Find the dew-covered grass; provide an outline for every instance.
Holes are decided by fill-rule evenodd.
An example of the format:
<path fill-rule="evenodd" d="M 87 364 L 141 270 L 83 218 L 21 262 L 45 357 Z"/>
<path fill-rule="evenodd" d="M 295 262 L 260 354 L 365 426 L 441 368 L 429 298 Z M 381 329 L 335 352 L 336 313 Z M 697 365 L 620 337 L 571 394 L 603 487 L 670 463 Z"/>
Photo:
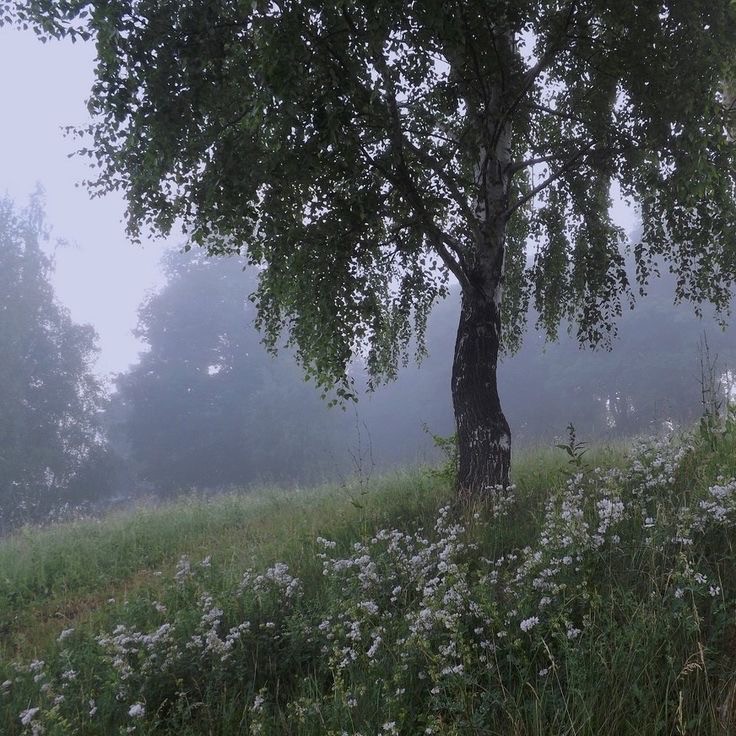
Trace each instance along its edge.
<path fill-rule="evenodd" d="M 458 509 L 443 478 L 424 471 L 341 487 L 196 500 L 43 530 L 26 529 L 0 543 L 0 734 L 94 734 L 464 734 L 730 734 L 736 730 L 736 434 L 732 425 L 725 433 L 637 443 L 628 450 L 592 450 L 571 464 L 561 450 L 539 450 L 516 460 L 513 490 L 494 492 L 488 505 Z"/>

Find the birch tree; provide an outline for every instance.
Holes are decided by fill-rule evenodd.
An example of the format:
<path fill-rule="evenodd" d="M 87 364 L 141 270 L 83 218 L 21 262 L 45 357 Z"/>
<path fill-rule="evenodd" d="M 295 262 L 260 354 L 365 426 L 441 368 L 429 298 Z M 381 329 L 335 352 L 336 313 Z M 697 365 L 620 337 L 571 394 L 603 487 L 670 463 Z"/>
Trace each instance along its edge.
<path fill-rule="evenodd" d="M 375 379 L 392 376 L 417 337 L 420 354 L 426 316 L 453 278 L 461 286 L 462 308 L 453 360 L 452 391 L 459 446 L 458 493 L 473 498 L 509 481 L 511 439 L 495 384 L 499 350 L 519 340 L 530 300 L 552 339 L 561 323 L 573 325 L 581 342 L 605 346 L 615 333 L 616 319 L 658 268 L 668 267 L 677 275 L 675 298 L 726 306 L 736 270 L 735 143 L 733 102 L 722 81 L 734 79 L 736 7 L 730 0 L 476 0 L 328 1 L 284 0 L 66 0 L 17 3 L 6 18 L 35 26 L 40 35 L 91 38 L 97 46 L 96 80 L 88 103 L 95 122 L 79 134 L 96 170 L 88 183 L 95 194 L 120 188 L 128 199 L 128 228 L 133 239 L 149 230 L 165 235 L 178 220 L 209 254 L 241 251 L 263 270 L 255 296 L 266 341 L 274 347 L 285 334 L 309 373 L 325 387 L 349 395 L 348 363 L 361 353 Z M 631 252 L 637 263 L 637 284 L 626 279 L 624 239 L 610 217 L 612 184 L 639 205 L 644 233 Z"/>

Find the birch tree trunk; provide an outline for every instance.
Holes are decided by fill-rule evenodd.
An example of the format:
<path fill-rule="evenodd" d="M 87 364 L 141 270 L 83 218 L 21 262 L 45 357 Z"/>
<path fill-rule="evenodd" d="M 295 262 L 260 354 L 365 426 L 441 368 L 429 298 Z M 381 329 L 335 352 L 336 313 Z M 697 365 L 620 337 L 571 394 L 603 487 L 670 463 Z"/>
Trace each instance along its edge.
<path fill-rule="evenodd" d="M 475 171 L 475 199 L 476 233 L 469 252 L 467 278 L 463 285 L 461 313 L 455 347 L 452 376 L 452 393 L 458 440 L 458 466 L 457 493 L 462 500 L 481 500 L 498 486 L 508 487 L 511 456 L 510 428 L 502 410 L 497 388 L 497 366 L 501 340 L 501 311 L 512 158 L 511 145 L 511 126 L 505 115 L 504 90 L 498 86 L 490 89 L 485 104 L 477 104 L 478 122 L 477 126 L 478 156 Z M 497 46 L 508 59 L 517 52 L 511 32 L 498 34 Z"/>
<path fill-rule="evenodd" d="M 457 489 L 459 497 L 464 500 L 480 500 L 497 485 L 505 487 L 509 484 L 509 472 L 511 456 L 510 432 L 508 423 L 502 411 L 497 389 L 496 371 L 500 341 L 501 320 L 497 304 L 478 293 L 463 293 L 461 313 L 455 348 L 452 376 L 452 393 L 457 429 L 459 459 Z"/>

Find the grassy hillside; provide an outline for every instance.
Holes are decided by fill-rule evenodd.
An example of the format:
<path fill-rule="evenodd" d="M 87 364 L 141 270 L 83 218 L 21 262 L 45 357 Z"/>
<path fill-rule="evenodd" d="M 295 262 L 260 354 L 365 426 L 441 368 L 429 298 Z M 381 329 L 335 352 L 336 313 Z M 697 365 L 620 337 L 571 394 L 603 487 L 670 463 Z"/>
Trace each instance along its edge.
<path fill-rule="evenodd" d="M 591 452 L 571 463 L 560 450 L 533 453 L 515 463 L 516 488 L 495 498 L 488 508 L 454 510 L 448 483 L 427 473 L 392 477 L 367 485 L 198 501 L 43 530 L 27 529 L 0 543 L 0 734 L 362 734 L 726 734 L 736 732 L 736 435 L 733 427 L 723 435 L 640 444 L 630 449 Z"/>

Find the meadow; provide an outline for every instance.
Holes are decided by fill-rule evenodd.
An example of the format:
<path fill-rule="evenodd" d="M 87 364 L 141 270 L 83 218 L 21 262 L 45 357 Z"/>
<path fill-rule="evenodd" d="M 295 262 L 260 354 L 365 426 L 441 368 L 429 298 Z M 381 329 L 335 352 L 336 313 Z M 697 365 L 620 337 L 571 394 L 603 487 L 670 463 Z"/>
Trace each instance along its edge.
<path fill-rule="evenodd" d="M 736 734 L 736 425 L 731 421 L 723 429 L 635 442 L 628 447 L 544 449 L 516 459 L 513 488 L 490 490 L 487 503 L 473 508 L 456 508 L 448 473 L 425 470 L 336 487 L 185 500 L 166 506 L 41 529 L 27 527 L 0 542 L 0 734 L 41 734 L 289 734 L 349 736 L 436 734 L 561 735 Z"/>

